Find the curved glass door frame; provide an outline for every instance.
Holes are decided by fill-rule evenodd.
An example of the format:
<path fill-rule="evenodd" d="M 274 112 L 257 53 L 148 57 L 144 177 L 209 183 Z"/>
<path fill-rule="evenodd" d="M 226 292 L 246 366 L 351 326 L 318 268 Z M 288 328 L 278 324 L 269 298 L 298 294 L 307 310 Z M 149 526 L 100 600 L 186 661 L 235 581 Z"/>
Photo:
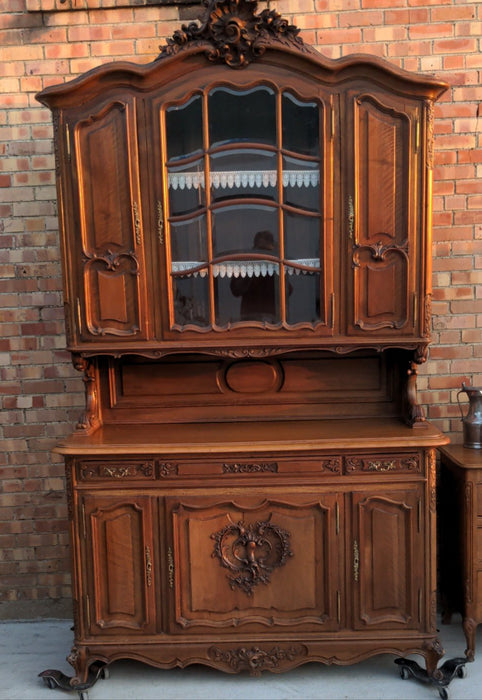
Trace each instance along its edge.
<path fill-rule="evenodd" d="M 176 124 L 175 131 L 193 150 L 184 154 L 177 144 L 165 149 L 164 180 L 167 193 L 166 220 L 167 226 L 166 255 L 168 263 L 170 331 L 216 332 L 249 327 L 275 330 L 314 329 L 326 325 L 325 273 L 324 168 L 323 135 L 326 105 L 319 98 L 303 99 L 291 88 L 278 88 L 267 82 L 245 88 L 221 83 L 201 91 L 197 89 L 182 99 L 165 105 L 160 113 L 165 145 L 170 141 L 169 123 Z M 199 137 L 183 135 L 189 130 L 190 112 L 203 134 L 203 153 L 199 149 Z M 188 229 L 196 219 L 204 223 L 205 239 L 198 231 L 182 249 L 182 240 L 189 241 Z M 227 95 L 225 113 L 210 123 L 214 97 L 221 104 Z M 256 107 L 262 101 L 271 104 L 272 113 L 264 119 Z M 246 298 L 260 301 L 251 308 Z M 300 114 L 308 137 L 299 126 Z M 264 122 L 275 125 L 273 135 Z M 274 305 L 266 302 L 269 295 L 273 295 Z M 183 126 L 183 108 L 188 118 Z M 296 120 L 294 124 L 285 123 L 289 118 Z M 253 292 L 256 281 L 260 291 Z M 235 107 L 229 110 L 230 100 Z"/>

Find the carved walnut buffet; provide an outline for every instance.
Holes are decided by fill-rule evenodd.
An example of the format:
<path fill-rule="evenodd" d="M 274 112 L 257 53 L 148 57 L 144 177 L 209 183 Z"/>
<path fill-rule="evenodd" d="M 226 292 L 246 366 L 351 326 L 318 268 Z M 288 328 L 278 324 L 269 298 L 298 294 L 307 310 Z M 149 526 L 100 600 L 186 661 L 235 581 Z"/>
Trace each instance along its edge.
<path fill-rule="evenodd" d="M 45 89 L 38 98 L 53 110 L 68 346 L 85 379 L 86 409 L 74 435 L 57 446 L 65 457 L 72 540 L 75 644 L 69 659 L 76 672 L 68 687 L 87 688 L 92 672 L 118 658 L 135 658 L 165 669 L 199 662 L 229 672 L 283 671 L 308 661 L 349 664 L 379 653 L 422 654 L 432 675 L 442 652 L 435 629 L 435 449 L 448 441 L 425 420 L 416 395 L 417 365 L 425 360 L 429 337 L 431 288 L 430 231 L 433 102 L 447 87 L 432 77 L 408 74 L 376 58 L 355 55 L 332 62 L 304 44 L 294 29 L 272 9 L 256 14 L 256 1 L 215 0 L 207 4 L 204 21 L 178 30 L 153 63 L 143 66 L 122 62 L 100 67 L 66 84 Z"/>

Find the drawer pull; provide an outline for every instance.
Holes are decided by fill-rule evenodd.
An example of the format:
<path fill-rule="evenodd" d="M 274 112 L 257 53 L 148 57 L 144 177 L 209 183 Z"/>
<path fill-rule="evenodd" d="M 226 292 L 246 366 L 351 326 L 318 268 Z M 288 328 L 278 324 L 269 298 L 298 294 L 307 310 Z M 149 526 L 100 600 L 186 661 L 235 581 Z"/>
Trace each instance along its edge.
<path fill-rule="evenodd" d="M 380 461 L 370 461 L 368 464 L 368 471 L 374 471 L 383 472 L 395 470 L 397 465 L 394 460 L 384 462 Z"/>

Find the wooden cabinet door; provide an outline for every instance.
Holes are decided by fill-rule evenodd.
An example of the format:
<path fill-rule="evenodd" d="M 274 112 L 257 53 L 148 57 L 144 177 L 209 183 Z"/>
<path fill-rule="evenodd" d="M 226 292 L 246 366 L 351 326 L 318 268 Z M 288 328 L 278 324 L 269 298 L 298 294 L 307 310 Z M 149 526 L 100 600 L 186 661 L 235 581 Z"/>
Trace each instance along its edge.
<path fill-rule="evenodd" d="M 162 308 L 163 339 L 205 344 L 228 334 L 230 343 L 242 343 L 254 338 L 301 336 L 331 336 L 334 332 L 332 225 L 333 150 L 334 96 L 298 73 L 282 77 L 279 87 L 273 84 L 273 76 L 253 67 L 249 79 L 237 74 L 236 83 L 220 86 L 215 83 L 227 80 L 223 69 L 215 66 L 197 73 L 194 80 L 173 82 L 168 91 L 146 97 L 146 116 L 152 130 L 148 169 L 155 195 L 159 233 L 159 269 L 166 271 L 158 295 Z"/>
<path fill-rule="evenodd" d="M 168 511 L 172 533 L 172 587 L 171 632 L 218 630 L 228 632 L 238 629 L 265 629 L 275 627 L 320 631 L 337 629 L 339 625 L 340 589 L 340 540 L 337 497 L 333 495 L 314 496 L 310 498 L 282 497 L 267 500 L 240 496 L 232 499 L 192 497 L 169 499 Z"/>
<path fill-rule="evenodd" d="M 424 595 L 424 582 L 432 578 L 424 573 L 430 565 L 430 557 L 424 558 L 424 528 L 422 520 L 422 507 L 423 493 L 418 487 L 412 489 L 383 491 L 369 495 L 360 492 L 352 494 L 353 510 L 352 566 L 349 575 L 353 583 L 354 613 L 354 629 L 392 629 L 396 628 L 419 629 L 424 622 L 422 618 L 426 599 Z"/>
<path fill-rule="evenodd" d="M 84 603 L 87 611 L 87 627 L 92 634 L 118 634 L 121 629 L 127 633 L 146 633 L 154 631 L 156 618 L 155 590 L 161 585 L 154 568 L 155 546 L 152 533 L 153 519 L 152 498 L 145 496 L 127 495 L 115 497 L 86 495 L 83 499 L 82 508 L 84 556 L 84 574 L 87 580 L 87 589 Z"/>
<path fill-rule="evenodd" d="M 416 287 L 419 276 L 424 274 L 421 237 L 425 222 L 423 218 L 422 201 L 421 133 L 422 111 L 420 104 L 394 95 L 388 91 L 379 92 L 360 87 L 347 90 L 345 106 L 347 129 L 342 147 L 345 151 L 346 177 L 343 208 L 344 212 L 344 227 L 347 237 L 348 287 L 348 305 L 347 332 L 351 334 L 397 336 L 416 335 L 423 320 L 420 307 L 423 290 Z"/>
<path fill-rule="evenodd" d="M 67 134 L 72 174 L 72 221 L 66 222 L 70 230 L 67 254 L 67 275 L 72 285 L 70 306 L 73 326 L 78 341 L 134 340 L 146 338 L 146 288 L 141 195 L 140 191 L 135 100 L 127 94 L 77 111 L 67 124 Z"/>

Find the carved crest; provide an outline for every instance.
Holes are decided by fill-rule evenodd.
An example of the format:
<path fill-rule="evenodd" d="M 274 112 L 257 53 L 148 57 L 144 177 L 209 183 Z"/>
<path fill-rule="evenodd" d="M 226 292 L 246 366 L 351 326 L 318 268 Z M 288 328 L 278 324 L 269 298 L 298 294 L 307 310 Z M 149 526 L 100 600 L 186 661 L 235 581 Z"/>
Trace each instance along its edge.
<path fill-rule="evenodd" d="M 232 572 L 228 577 L 232 589 L 239 588 L 248 595 L 252 595 L 254 587 L 261 583 L 268 584 L 273 569 L 284 565 L 289 557 L 294 555 L 291 551 L 289 542 L 290 534 L 282 528 L 267 521 L 260 521 L 250 524 L 240 521 L 236 524 L 232 523 L 227 525 L 219 531 L 210 536 L 216 541 L 212 556 L 220 559 L 221 564 Z"/>
<path fill-rule="evenodd" d="M 206 46 L 206 57 L 213 62 L 223 62 L 231 68 L 245 67 L 251 62 L 263 55 L 268 44 L 274 41 L 303 50 L 307 50 L 299 35 L 299 29 L 284 19 L 276 11 L 266 9 L 256 15 L 257 0 L 203 0 L 207 9 L 200 25 L 195 22 L 185 25 L 174 33 L 165 46 L 161 46 L 161 53 L 158 58 L 176 54 L 188 48 Z"/>

